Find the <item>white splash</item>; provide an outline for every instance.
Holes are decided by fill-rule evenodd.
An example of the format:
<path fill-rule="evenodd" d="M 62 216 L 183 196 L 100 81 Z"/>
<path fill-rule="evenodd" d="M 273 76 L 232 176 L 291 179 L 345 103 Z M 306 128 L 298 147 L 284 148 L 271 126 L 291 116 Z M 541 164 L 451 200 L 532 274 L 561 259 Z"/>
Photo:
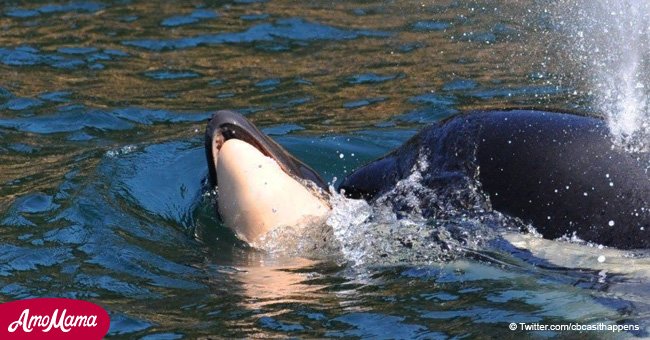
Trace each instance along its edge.
<path fill-rule="evenodd" d="M 369 204 L 364 200 L 357 200 L 349 199 L 338 193 L 332 191 L 332 196 L 330 200 L 332 207 L 332 212 L 328 218 L 327 225 L 331 227 L 336 238 L 340 244 L 340 249 L 345 259 L 355 264 L 360 264 L 364 262 L 365 250 L 364 241 L 372 241 L 364 237 L 364 225 L 371 215 L 372 210 Z"/>
<path fill-rule="evenodd" d="M 559 0 L 556 11 L 557 22 L 569 37 L 564 47 L 574 61 L 580 65 L 590 88 L 594 107 L 606 115 L 609 127 L 616 143 L 632 151 L 647 151 L 650 147 L 650 112 L 647 99 L 650 88 L 649 74 L 650 64 L 650 2 L 643 0 Z"/>
<path fill-rule="evenodd" d="M 492 238 L 492 228 L 487 226 L 493 220 L 486 216 L 474 215 L 470 212 L 447 217 L 435 218 L 425 218 L 421 207 L 426 206 L 439 206 L 459 190 L 472 191 L 476 188 L 456 188 L 445 195 L 441 192 L 434 192 L 424 185 L 423 172 L 429 168 L 424 151 L 414 164 L 409 176 L 397 182 L 392 189 L 376 198 L 371 204 L 363 200 L 353 200 L 333 192 L 330 202 L 333 208 L 327 223 L 332 229 L 344 258 L 355 267 L 380 265 L 417 264 L 429 265 L 448 261 L 463 255 L 468 250 L 480 249 L 480 244 Z M 502 221 L 499 214 L 494 214 L 493 218 Z"/>
<path fill-rule="evenodd" d="M 118 149 L 108 150 L 106 153 L 107 156 L 112 158 L 117 157 L 121 155 L 126 155 L 131 153 L 137 150 L 137 146 L 133 145 L 127 145 Z"/>

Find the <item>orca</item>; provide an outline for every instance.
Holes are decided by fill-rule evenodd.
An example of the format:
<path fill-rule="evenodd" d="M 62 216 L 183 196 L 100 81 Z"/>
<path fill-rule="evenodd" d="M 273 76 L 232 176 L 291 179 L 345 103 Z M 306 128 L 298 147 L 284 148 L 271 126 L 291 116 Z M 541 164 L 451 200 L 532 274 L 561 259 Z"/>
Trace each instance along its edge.
<path fill-rule="evenodd" d="M 392 189 L 397 182 L 407 177 L 419 159 L 424 159 L 429 165 L 421 181 L 423 185 L 431 187 L 443 186 L 458 175 L 476 179 L 493 209 L 531 224 L 544 238 L 554 239 L 566 236 L 621 249 L 650 249 L 650 152 L 631 153 L 615 143 L 605 121 L 599 118 L 567 113 L 526 110 L 504 111 L 480 111 L 457 115 L 425 128 L 399 148 L 353 172 L 339 185 L 349 197 L 371 200 Z M 433 212 L 425 206 L 421 209 L 425 217 Z"/>
<path fill-rule="evenodd" d="M 426 127 L 399 148 L 355 171 L 344 179 L 339 187 L 349 198 L 361 198 L 371 202 L 381 197 L 410 175 L 418 162 L 427 163 L 420 183 L 435 190 L 461 178 L 475 180 L 492 209 L 532 225 L 544 238 L 555 239 L 566 236 L 621 249 L 650 249 L 650 154 L 646 152 L 631 153 L 615 143 L 605 121 L 599 118 L 568 113 L 527 110 L 506 110 L 502 111 L 478 111 L 460 114 Z M 326 182 L 311 168 L 290 154 L 258 129 L 242 115 L 228 111 L 218 111 L 207 125 L 205 142 L 210 185 L 218 189 L 217 210 L 225 225 L 246 241 L 253 242 L 277 226 L 300 226 L 314 219 L 326 219 L 330 211 Z M 436 209 L 423 200 L 420 210 L 425 217 L 435 216 Z"/>
<path fill-rule="evenodd" d="M 219 111 L 214 114 L 208 124 L 205 137 L 205 148 L 209 172 L 208 177 L 210 186 L 217 189 L 218 196 L 216 210 L 226 226 L 234 231 L 239 238 L 253 245 L 272 229 L 281 226 L 300 228 L 308 224 L 326 217 L 330 210 L 329 205 L 324 193 L 328 185 L 313 169 L 294 157 L 258 129 L 249 121 L 241 115 L 228 111 Z"/>

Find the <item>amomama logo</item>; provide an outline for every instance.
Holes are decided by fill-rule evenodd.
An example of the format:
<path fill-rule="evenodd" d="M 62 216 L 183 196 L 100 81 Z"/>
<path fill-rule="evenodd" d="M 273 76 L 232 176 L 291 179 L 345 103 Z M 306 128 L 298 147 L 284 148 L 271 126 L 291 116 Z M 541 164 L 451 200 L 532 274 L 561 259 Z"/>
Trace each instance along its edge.
<path fill-rule="evenodd" d="M 61 298 L 36 298 L 0 304 L 0 339 L 55 339 L 59 338 L 72 339 L 102 339 L 108 331 L 110 324 L 109 316 L 103 308 L 87 301 Z"/>

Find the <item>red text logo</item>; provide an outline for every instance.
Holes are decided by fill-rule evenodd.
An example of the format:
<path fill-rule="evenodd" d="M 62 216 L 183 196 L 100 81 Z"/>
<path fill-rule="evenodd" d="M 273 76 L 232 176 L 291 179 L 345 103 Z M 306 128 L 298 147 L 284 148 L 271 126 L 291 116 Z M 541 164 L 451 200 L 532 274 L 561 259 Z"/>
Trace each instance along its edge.
<path fill-rule="evenodd" d="M 102 339 L 108 331 L 110 324 L 110 320 L 106 311 L 99 306 L 87 301 L 61 298 L 36 298 L 0 304 L 0 338 L 25 339 L 56 339 L 60 338 L 71 339 Z"/>

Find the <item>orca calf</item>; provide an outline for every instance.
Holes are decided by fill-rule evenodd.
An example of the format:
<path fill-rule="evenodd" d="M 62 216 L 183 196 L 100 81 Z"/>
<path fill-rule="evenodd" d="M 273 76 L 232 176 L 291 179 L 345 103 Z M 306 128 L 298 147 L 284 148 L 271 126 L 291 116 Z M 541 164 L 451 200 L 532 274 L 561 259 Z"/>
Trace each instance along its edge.
<path fill-rule="evenodd" d="M 216 210 L 225 225 L 234 231 L 239 238 L 249 243 L 255 243 L 269 231 L 278 226 L 289 226 L 299 228 L 325 218 L 330 210 L 325 191 L 327 184 L 313 169 L 294 157 L 258 129 L 249 121 L 239 114 L 228 111 L 219 111 L 214 114 L 208 124 L 205 137 L 205 148 L 209 172 L 208 177 L 211 188 L 217 188 L 218 196 Z"/>

